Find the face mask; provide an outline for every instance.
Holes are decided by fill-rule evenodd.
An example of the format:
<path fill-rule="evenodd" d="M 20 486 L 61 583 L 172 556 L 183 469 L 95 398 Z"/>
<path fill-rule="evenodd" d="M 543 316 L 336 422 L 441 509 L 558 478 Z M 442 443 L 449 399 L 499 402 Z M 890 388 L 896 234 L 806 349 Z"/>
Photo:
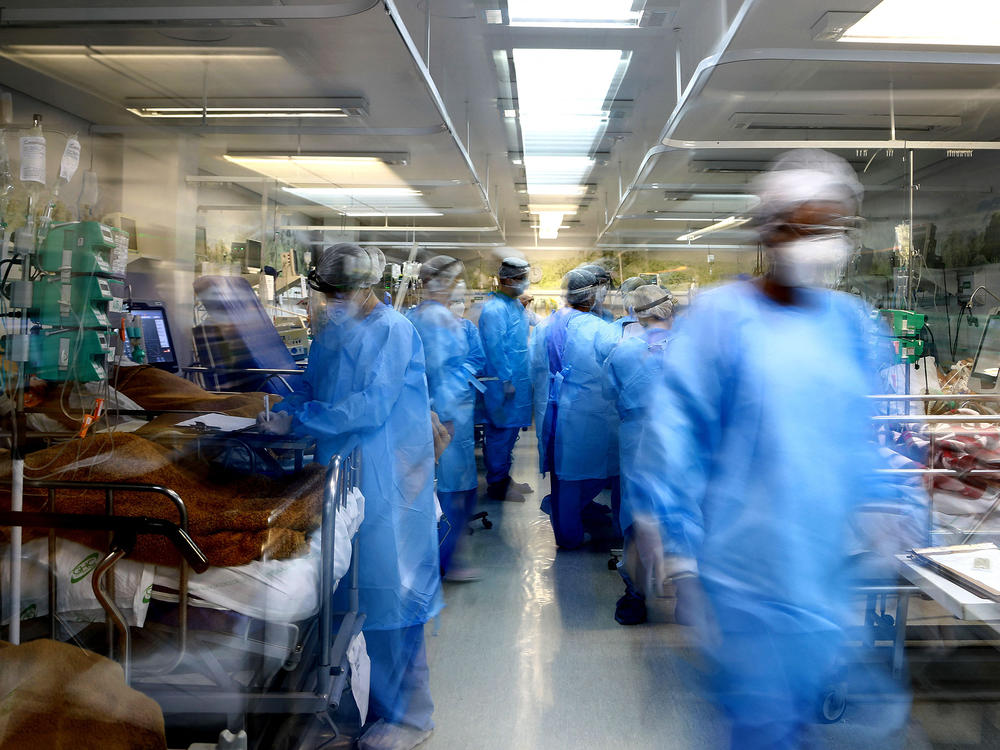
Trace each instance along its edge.
<path fill-rule="evenodd" d="M 449 306 L 449 309 L 458 317 L 464 317 L 465 309 L 465 303 L 460 301 L 456 302 L 452 302 Z"/>
<path fill-rule="evenodd" d="M 605 299 L 608 289 L 608 287 L 603 284 L 598 286 L 595 297 L 597 304 L 602 304 Z"/>
<path fill-rule="evenodd" d="M 841 234 L 818 237 L 801 237 L 772 250 L 770 274 L 777 283 L 790 287 L 826 287 L 831 288 L 839 282 L 852 249 L 845 235 Z"/>
<path fill-rule="evenodd" d="M 513 290 L 519 295 L 524 294 L 529 287 L 530 283 L 526 278 L 525 280 L 512 281 L 508 283 L 509 288 Z"/>
<path fill-rule="evenodd" d="M 347 321 L 359 317 L 361 310 L 360 298 L 360 293 L 354 293 L 349 296 L 343 298 L 329 297 L 326 304 L 326 310 L 327 320 L 336 325 L 341 325 Z"/>

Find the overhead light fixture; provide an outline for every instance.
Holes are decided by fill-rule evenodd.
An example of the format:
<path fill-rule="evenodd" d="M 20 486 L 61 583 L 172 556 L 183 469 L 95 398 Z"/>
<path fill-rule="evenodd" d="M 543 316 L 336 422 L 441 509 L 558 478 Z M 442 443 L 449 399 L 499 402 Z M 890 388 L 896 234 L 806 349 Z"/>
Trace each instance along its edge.
<path fill-rule="evenodd" d="M 487 9 L 485 12 L 485 19 L 488 24 L 503 24 L 503 14 L 501 10 L 497 9 Z"/>
<path fill-rule="evenodd" d="M 579 206 L 575 204 L 544 204 L 546 203 L 538 204 L 533 203 L 528 206 L 528 213 L 537 214 L 557 212 L 564 215 L 574 215 L 578 212 Z"/>
<path fill-rule="evenodd" d="M 633 11 L 633 0 L 507 0 L 509 22 L 510 26 L 525 26 L 571 28 L 625 28 L 638 26 L 643 11 Z"/>
<path fill-rule="evenodd" d="M 221 119 L 309 119 L 342 118 L 363 116 L 367 114 L 367 101 L 362 98 L 325 99 L 321 98 L 301 99 L 278 99 L 264 100 L 253 98 L 238 98 L 234 99 L 213 99 L 203 105 L 186 106 L 178 103 L 178 99 L 127 99 L 125 103 L 128 112 L 145 119 L 184 120 Z"/>
<path fill-rule="evenodd" d="M 523 159 L 526 187 L 528 195 L 581 195 L 580 186 L 587 182 L 598 161 L 598 154 L 592 153 L 607 129 L 606 102 L 614 96 L 629 64 L 631 53 L 619 50 L 567 49 L 514 49 L 512 54 L 517 80 L 517 110 L 523 150 L 516 154 Z M 560 0 L 566 10 L 605 10 L 619 1 Z M 538 4 L 538 13 L 547 13 L 554 6 L 546 0 Z M 537 3 L 522 3 L 518 6 L 526 13 Z M 515 14 L 508 4 L 512 19 Z"/>
<path fill-rule="evenodd" d="M 504 109 L 503 112 L 505 118 L 517 118 L 517 111 L 513 109 Z"/>
<path fill-rule="evenodd" d="M 750 217 L 741 217 L 731 216 L 727 218 L 708 226 L 690 233 L 677 237 L 676 241 L 681 242 L 688 241 L 692 241 L 709 234 L 741 226 L 751 221 Z"/>
<path fill-rule="evenodd" d="M 299 188 L 295 187 L 282 187 L 283 191 L 336 211 L 342 214 L 369 217 L 400 216 L 421 216 L 440 215 L 440 213 L 426 203 L 421 192 L 410 188 L 394 187 L 360 187 L 356 188 L 326 187 Z"/>
<path fill-rule="evenodd" d="M 408 152 L 363 152 L 341 151 L 306 152 L 285 152 L 231 151 L 224 155 L 224 159 L 232 163 L 239 163 L 253 160 L 272 161 L 279 162 L 284 161 L 307 164 L 370 164 L 381 163 L 390 165 L 403 166 L 408 164 L 410 156 Z"/>
<path fill-rule="evenodd" d="M 690 223 L 701 222 L 710 223 L 714 220 L 710 219 L 689 218 L 681 217 L 657 217 L 653 220 L 664 222 L 677 222 Z"/>
<path fill-rule="evenodd" d="M 1000 4 L 993 0 L 950 0 L 945 5 L 938 0 L 882 0 L 878 5 L 842 32 L 835 41 L 852 43 L 913 44 L 965 46 L 1000 46 L 997 29 L 1000 24 Z"/>
<path fill-rule="evenodd" d="M 358 211 L 343 211 L 345 216 L 353 218 L 378 218 L 387 217 L 391 218 L 400 217 L 439 217 L 445 215 L 441 212 L 427 211 L 386 212 Z"/>
<path fill-rule="evenodd" d="M 559 211 L 538 211 L 539 223 L 539 239 L 557 239 L 559 231 L 562 225 L 564 214 Z"/>

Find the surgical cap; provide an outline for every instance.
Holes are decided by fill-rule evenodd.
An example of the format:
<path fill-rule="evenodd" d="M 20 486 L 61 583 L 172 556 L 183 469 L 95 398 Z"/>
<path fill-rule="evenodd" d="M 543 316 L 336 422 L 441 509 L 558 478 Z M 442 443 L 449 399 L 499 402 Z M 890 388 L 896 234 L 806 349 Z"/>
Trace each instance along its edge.
<path fill-rule="evenodd" d="M 527 274 L 530 268 L 530 264 L 526 260 L 515 257 L 506 257 L 501 263 L 498 275 L 499 279 L 509 279 L 518 278 Z"/>
<path fill-rule="evenodd" d="M 662 320 L 668 320 L 672 316 L 674 303 L 673 295 L 656 285 L 643 285 L 635 289 L 632 293 L 632 300 L 636 317 L 640 319 L 645 318 L 652 318 Z"/>
<path fill-rule="evenodd" d="M 645 283 L 640 277 L 629 277 L 622 282 L 619 287 L 623 304 L 627 310 L 631 309 L 633 305 L 631 293 L 637 288 Z"/>
<path fill-rule="evenodd" d="M 421 282 L 428 291 L 438 291 L 448 288 L 452 283 L 463 271 L 464 267 L 461 261 L 446 255 L 438 255 L 421 264 L 419 274 Z"/>
<path fill-rule="evenodd" d="M 324 249 L 315 268 L 309 273 L 308 280 L 310 286 L 317 291 L 329 293 L 351 290 L 371 286 L 374 268 L 372 257 L 368 252 L 357 245 L 349 243 L 341 243 Z"/>
<path fill-rule="evenodd" d="M 591 273 L 595 276 L 598 283 L 603 283 L 610 286 L 612 279 L 610 273 L 601 265 L 595 263 L 593 264 L 586 264 L 580 267 L 581 268 Z"/>
<path fill-rule="evenodd" d="M 800 149 L 785 153 L 773 162 L 769 170 L 754 181 L 754 189 L 759 198 L 759 202 L 754 211 L 754 222 L 763 234 L 776 225 L 798 206 L 808 202 L 838 202 L 847 204 L 854 213 L 859 209 L 864 190 L 851 166 L 841 157 L 820 149 Z"/>
<path fill-rule="evenodd" d="M 371 272 L 370 276 L 372 285 L 378 284 L 382 281 L 386 265 L 386 260 L 383 252 L 378 247 L 370 246 L 365 248 L 365 250 L 369 256 L 372 264 Z"/>
<path fill-rule="evenodd" d="M 584 304 L 595 299 L 598 283 L 596 276 L 590 271 L 580 267 L 570 271 L 563 277 L 562 284 L 566 292 L 567 302 L 571 305 Z"/>

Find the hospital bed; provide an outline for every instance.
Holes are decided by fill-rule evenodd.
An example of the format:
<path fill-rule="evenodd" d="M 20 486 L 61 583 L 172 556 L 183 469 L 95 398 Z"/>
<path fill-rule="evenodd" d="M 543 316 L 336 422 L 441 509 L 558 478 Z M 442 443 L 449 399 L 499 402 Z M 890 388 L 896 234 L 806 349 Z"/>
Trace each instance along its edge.
<path fill-rule="evenodd" d="M 165 487 L 79 482 L 29 482 L 48 493 L 49 507 L 57 507 L 60 492 L 106 491 L 109 512 L 114 510 L 116 493 L 150 492 L 163 497 L 179 517 L 179 524 L 158 520 L 48 513 L 57 529 L 106 528 L 108 524 L 125 524 L 123 538 L 106 557 L 95 551 L 93 598 L 84 604 L 66 592 L 94 568 L 80 563 L 66 571 L 61 561 L 79 558 L 81 548 L 56 536 L 27 542 L 23 599 L 35 607 L 36 621 L 25 623 L 25 633 L 59 635 L 119 657 L 133 686 L 157 700 L 167 716 L 188 724 L 194 714 L 221 716 L 230 729 L 240 730 L 247 716 L 258 735 L 251 737 L 251 747 L 269 747 L 283 724 L 302 714 L 320 719 L 307 725 L 310 731 L 338 732 L 330 716 L 339 706 L 351 665 L 360 670 L 365 659 L 363 637 L 359 637 L 365 616 L 358 611 L 356 549 L 353 540 L 364 517 L 364 501 L 357 489 L 360 466 L 360 454 L 355 450 L 333 458 L 325 476 L 319 529 L 305 555 L 285 560 L 259 560 L 235 568 L 208 568 L 205 557 L 195 544 L 178 569 L 124 559 L 134 542 L 136 524 L 156 524 L 185 542 L 188 517 L 183 500 Z M 332 595 L 351 567 L 348 612 L 333 612 Z M 359 697 L 366 691 L 361 676 L 352 680 L 352 688 Z M 107 623 L 93 622 L 96 608 L 107 613 Z M 16 523 L 16 514 L 0 515 L 0 523 Z M 309 732 L 304 732 L 296 746 L 309 747 Z M 38 521 L 21 513 L 20 522 Z M 201 574 L 190 577 L 188 564 Z"/>
<path fill-rule="evenodd" d="M 874 578 L 859 580 L 853 592 L 865 599 L 864 626 L 852 630 L 865 647 L 885 650 L 894 677 L 908 677 L 918 698 L 938 700 L 1000 700 L 1000 684 L 987 676 L 1000 665 L 1000 605 L 984 600 L 939 576 L 916 560 L 912 554 L 899 550 Z M 926 394 L 909 396 L 872 396 L 890 405 L 874 421 L 894 434 L 898 447 L 924 454 L 919 461 L 896 453 L 893 468 L 881 470 L 902 480 L 921 481 L 931 490 L 926 511 L 927 540 L 921 545 L 930 547 L 1000 540 L 1000 490 L 986 491 L 993 483 L 1000 482 L 1000 458 L 990 448 L 1000 437 L 1000 416 L 985 414 L 924 414 L 896 408 L 907 403 L 945 403 L 966 406 L 998 401 L 996 394 Z M 963 678 L 975 672 L 980 682 L 974 685 Z M 875 509 L 888 515 L 895 511 L 883 506 Z M 837 703 L 837 712 L 842 716 L 844 702 Z"/>

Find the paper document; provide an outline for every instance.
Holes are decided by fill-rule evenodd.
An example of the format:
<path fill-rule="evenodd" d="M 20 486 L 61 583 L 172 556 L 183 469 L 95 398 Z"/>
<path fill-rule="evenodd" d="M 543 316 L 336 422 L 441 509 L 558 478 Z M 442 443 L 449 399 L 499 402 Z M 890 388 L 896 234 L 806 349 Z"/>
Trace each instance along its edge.
<path fill-rule="evenodd" d="M 235 417 L 216 413 L 208 413 L 177 423 L 177 426 L 184 427 L 194 427 L 201 426 L 222 431 L 229 432 L 240 430 L 250 427 L 256 424 L 256 418 Z"/>
<path fill-rule="evenodd" d="M 1000 601 L 1000 550 L 994 542 L 981 544 L 919 549 L 913 551 L 917 558 L 929 564 L 939 573 L 982 597 Z"/>

